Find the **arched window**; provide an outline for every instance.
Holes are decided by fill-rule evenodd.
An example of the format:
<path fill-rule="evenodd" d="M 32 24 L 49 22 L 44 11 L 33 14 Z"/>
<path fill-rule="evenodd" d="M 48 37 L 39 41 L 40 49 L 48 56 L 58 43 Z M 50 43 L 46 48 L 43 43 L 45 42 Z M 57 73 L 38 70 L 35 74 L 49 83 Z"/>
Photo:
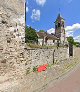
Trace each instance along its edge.
<path fill-rule="evenodd" d="M 60 23 L 58 23 L 58 27 L 60 27 Z"/>
<path fill-rule="evenodd" d="M 64 22 L 62 22 L 62 26 L 64 27 Z"/>

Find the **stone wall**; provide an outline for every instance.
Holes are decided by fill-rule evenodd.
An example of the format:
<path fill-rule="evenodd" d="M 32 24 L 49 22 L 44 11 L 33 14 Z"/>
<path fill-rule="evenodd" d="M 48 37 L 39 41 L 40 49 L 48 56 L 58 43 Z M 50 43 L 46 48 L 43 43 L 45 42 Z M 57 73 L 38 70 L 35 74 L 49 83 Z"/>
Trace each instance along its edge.
<path fill-rule="evenodd" d="M 57 49 L 36 49 L 30 50 L 32 49 L 25 50 L 24 54 L 24 58 L 25 56 L 27 60 L 26 59 L 27 64 L 25 64 L 29 67 L 37 66 L 38 65 L 49 64 L 53 64 L 53 60 L 54 62 L 58 61 L 61 62 L 59 61 L 63 61 L 68 58 L 68 49 L 66 48 L 61 48 Z"/>
<path fill-rule="evenodd" d="M 25 38 L 24 40 L 25 36 L 25 0 L 0 0 L 0 75 L 2 75 L 10 72 L 11 69 L 12 71 L 14 67 L 15 70 L 15 72 L 17 68 L 18 69 L 21 67 L 16 63 L 20 63 L 21 61 L 21 57 L 19 60 L 19 55 L 20 57 L 22 52 L 23 54 L 25 43 L 24 44 Z"/>

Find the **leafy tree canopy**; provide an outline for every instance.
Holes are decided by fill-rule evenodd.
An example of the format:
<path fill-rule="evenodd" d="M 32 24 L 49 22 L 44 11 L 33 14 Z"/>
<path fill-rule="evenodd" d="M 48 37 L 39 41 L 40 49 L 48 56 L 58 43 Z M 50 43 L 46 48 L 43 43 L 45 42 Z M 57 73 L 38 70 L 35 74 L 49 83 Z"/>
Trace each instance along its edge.
<path fill-rule="evenodd" d="M 39 32 L 46 32 L 44 30 L 40 30 Z"/>
<path fill-rule="evenodd" d="M 25 35 L 25 42 L 28 43 L 37 43 L 38 39 L 36 32 L 36 30 L 32 28 L 27 26 L 26 28 Z"/>
<path fill-rule="evenodd" d="M 76 47 L 80 47 L 80 43 L 79 42 L 75 42 L 73 38 L 73 36 L 72 38 L 71 36 L 67 38 L 68 42 L 76 46 Z"/>
<path fill-rule="evenodd" d="M 72 36 L 71 36 L 67 38 L 68 42 L 74 44 L 74 40 Z"/>
<path fill-rule="evenodd" d="M 78 42 L 74 42 L 74 44 L 76 47 L 80 47 L 80 43 Z"/>

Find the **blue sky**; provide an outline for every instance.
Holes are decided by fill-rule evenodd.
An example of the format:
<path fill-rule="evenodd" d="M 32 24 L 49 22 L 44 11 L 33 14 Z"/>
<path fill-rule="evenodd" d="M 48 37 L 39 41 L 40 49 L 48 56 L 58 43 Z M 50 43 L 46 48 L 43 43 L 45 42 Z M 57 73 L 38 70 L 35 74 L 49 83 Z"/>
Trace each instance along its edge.
<path fill-rule="evenodd" d="M 54 31 L 54 22 L 56 19 L 59 12 L 61 13 L 62 16 L 65 20 L 65 25 L 66 35 L 69 36 L 73 36 L 75 40 L 80 41 L 80 11 L 79 13 L 80 7 L 80 0 L 27 0 L 26 3 L 27 1 L 26 12 L 26 16 L 27 18 L 26 25 L 28 25 L 38 30 L 41 30 L 42 29 L 48 32 L 49 33 L 55 32 Z M 60 7 L 60 11 L 59 10 Z"/>

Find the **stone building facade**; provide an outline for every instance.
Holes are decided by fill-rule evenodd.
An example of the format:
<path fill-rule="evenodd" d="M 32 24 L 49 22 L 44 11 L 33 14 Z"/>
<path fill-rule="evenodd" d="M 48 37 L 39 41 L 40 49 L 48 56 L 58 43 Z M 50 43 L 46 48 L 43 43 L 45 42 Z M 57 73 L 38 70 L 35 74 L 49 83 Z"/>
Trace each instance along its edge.
<path fill-rule="evenodd" d="M 53 46 L 55 43 L 56 42 L 59 40 L 57 37 L 52 34 L 50 34 L 46 32 L 37 32 L 38 40 L 38 45 L 42 45 Z M 54 41 L 55 41 L 55 42 L 54 43 Z"/>

